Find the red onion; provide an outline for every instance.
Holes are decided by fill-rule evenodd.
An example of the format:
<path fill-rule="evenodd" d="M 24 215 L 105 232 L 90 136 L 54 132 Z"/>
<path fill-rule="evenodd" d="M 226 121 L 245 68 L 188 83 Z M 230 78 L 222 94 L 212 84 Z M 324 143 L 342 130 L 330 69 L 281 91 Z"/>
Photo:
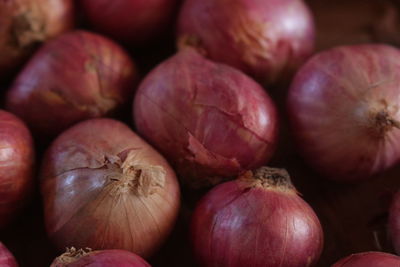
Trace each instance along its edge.
<path fill-rule="evenodd" d="M 129 43 L 142 44 L 158 35 L 164 31 L 170 20 L 178 0 L 115 0 L 111 1 L 107 0 L 83 0 L 81 4 L 86 17 L 95 29 L 120 41 Z"/>
<path fill-rule="evenodd" d="M 13 112 L 23 118 L 37 135 L 54 136 L 75 123 L 85 119 L 111 115 L 126 104 L 133 93 L 137 74 L 134 65 L 126 52 L 119 46 L 113 42 L 99 35 L 83 31 L 75 31 L 61 36 L 43 46 L 30 61 L 17 78 L 7 96 L 7 107 Z"/>
<path fill-rule="evenodd" d="M 397 49 L 383 45 L 356 45 L 338 47 L 321 53 L 315 56 L 301 68 L 294 80 L 289 93 L 288 106 L 293 132 L 300 151 L 308 162 L 319 172 L 332 179 L 343 181 L 355 181 L 367 178 L 390 167 L 400 160 L 400 115 L 398 111 L 400 98 L 400 53 Z"/>
<path fill-rule="evenodd" d="M 5 72 L 9 73 L 17 67 L 28 56 L 32 53 L 37 44 L 43 42 L 72 28 L 73 24 L 73 4 L 71 0 L 59 0 L 55 1 L 51 0 L 4 0 L 0 2 L 0 60 L 0 71 L 3 76 Z"/>
<path fill-rule="evenodd" d="M 0 266 L 5 267 L 18 267 L 18 265 L 14 257 L 11 253 L 4 245 L 1 241 L 0 244 Z"/>
<path fill-rule="evenodd" d="M 112 267 L 110 266 L 121 267 L 125 266 L 128 267 L 151 267 L 148 263 L 140 257 L 130 252 L 122 250 L 115 250 L 86 251 L 82 249 L 77 250 L 74 248 L 69 248 L 65 253 L 58 257 L 54 260 L 50 267 Z"/>
<path fill-rule="evenodd" d="M 23 122 L 12 114 L 0 109 L 0 227 L 2 227 L 11 221 L 19 210 L 25 203 L 33 187 L 34 148 L 34 144 L 29 131 Z"/>
<path fill-rule="evenodd" d="M 274 104 L 269 97 L 258 84 L 242 73 L 230 67 L 220 64 L 216 64 L 204 58 L 191 49 L 185 49 L 163 63 L 151 72 L 140 85 L 135 97 L 134 106 L 134 117 L 138 131 L 173 163 L 181 177 L 190 185 L 197 186 L 219 182 L 221 178 L 233 177 L 244 170 L 261 166 L 269 160 L 275 148 L 277 132 L 277 116 Z"/>
<path fill-rule="evenodd" d="M 159 154 L 122 123 L 111 119 L 93 119 L 78 124 L 63 133 L 56 139 L 47 152 L 43 163 L 41 177 L 42 181 L 41 188 L 44 204 L 45 219 L 47 232 L 50 238 L 60 249 L 71 246 L 84 247 L 90 247 L 94 249 L 122 249 L 129 250 L 141 256 L 149 256 L 155 251 L 168 235 L 174 224 L 179 208 L 179 189 L 174 172 Z"/>
<path fill-rule="evenodd" d="M 178 23 L 179 41 L 180 46 L 192 45 L 206 53 L 209 58 L 231 65 L 251 75 L 261 81 L 268 83 L 273 82 L 289 74 L 301 64 L 312 53 L 314 46 L 314 25 L 312 16 L 306 4 L 301 0 L 238 0 L 234 1 L 218 0 L 186 0 L 183 6 Z"/>
<path fill-rule="evenodd" d="M 353 254 L 337 262 L 331 267 L 391 267 L 400 266 L 400 257 L 391 254 L 379 252 L 365 252 L 363 253 Z"/>
<path fill-rule="evenodd" d="M 299 267 L 310 266 L 316 263 L 322 250 L 323 242 L 323 233 L 318 219 L 310 206 L 300 198 L 290 181 L 288 173 L 282 169 L 263 167 L 253 172 L 249 171 L 238 179 L 217 186 L 206 195 L 197 206 L 192 219 L 191 230 L 191 235 L 195 254 L 202 266 L 209 266 L 240 267 L 244 266 L 261 267 Z"/>

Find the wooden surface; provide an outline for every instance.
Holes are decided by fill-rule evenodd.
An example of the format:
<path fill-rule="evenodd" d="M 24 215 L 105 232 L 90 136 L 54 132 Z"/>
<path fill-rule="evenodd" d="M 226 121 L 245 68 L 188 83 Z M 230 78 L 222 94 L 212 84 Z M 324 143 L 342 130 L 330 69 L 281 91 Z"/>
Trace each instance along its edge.
<path fill-rule="evenodd" d="M 297 154 L 295 148 L 291 142 L 290 133 L 285 123 L 284 103 L 286 87 L 282 88 L 268 88 L 275 99 L 281 110 L 281 118 L 283 122 L 279 149 L 270 165 L 288 169 L 294 183 L 303 196 L 314 208 L 322 223 L 325 235 L 325 244 L 319 267 L 327 267 L 340 258 L 356 252 L 375 250 L 393 252 L 386 229 L 387 213 L 393 193 L 400 189 L 400 166 L 392 169 L 367 182 L 352 185 L 335 183 L 318 176 L 307 166 Z M 341 0 L 333 1 L 309 0 L 318 24 L 317 50 L 322 50 L 336 45 L 369 42 L 385 42 L 393 44 L 399 44 L 400 33 L 398 19 L 398 11 L 390 1 L 378 0 Z M 39 267 L 48 266 L 52 259 L 57 253 L 47 239 L 44 230 L 39 194 L 37 193 L 30 204 L 22 214 L 12 225 L 0 231 L 0 238 L 16 256 L 21 266 Z M 192 208 L 202 192 L 186 192 L 183 195 L 185 203 L 182 208 L 181 215 L 173 234 L 161 250 L 150 262 L 155 266 L 165 267 L 180 266 L 195 266 L 187 239 L 187 228 Z M 148 70 L 163 58 L 167 57 L 173 50 L 173 42 L 167 41 L 155 45 L 146 51 L 133 53 L 138 56 L 142 69 Z M 129 115 L 125 121 L 130 122 Z"/>

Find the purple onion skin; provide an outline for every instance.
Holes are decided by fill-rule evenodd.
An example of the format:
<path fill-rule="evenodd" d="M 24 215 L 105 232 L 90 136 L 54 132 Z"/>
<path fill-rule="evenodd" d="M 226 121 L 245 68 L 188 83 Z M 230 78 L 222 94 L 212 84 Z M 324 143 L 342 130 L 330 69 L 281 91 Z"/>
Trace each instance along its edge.
<path fill-rule="evenodd" d="M 191 237 L 195 255 L 201 266 L 215 267 L 219 266 L 230 267 L 250 266 L 255 267 L 299 267 L 312 266 L 319 258 L 323 244 L 323 235 L 321 226 L 317 217 L 309 205 L 300 198 L 293 189 L 284 190 L 259 186 L 247 181 L 235 180 L 218 185 L 207 194 L 200 202 L 196 208 L 191 222 Z"/>
<path fill-rule="evenodd" d="M 4 245 L 1 241 L 0 244 L 0 266 L 5 267 L 18 267 L 18 265 L 14 257 L 11 253 Z"/>
<path fill-rule="evenodd" d="M 379 252 L 365 252 L 363 253 L 353 254 L 343 259 L 332 265 L 332 267 L 395 267 L 400 266 L 400 257 L 391 254 Z"/>
<path fill-rule="evenodd" d="M 310 56 L 314 48 L 315 33 L 313 17 L 305 3 L 301 0 L 238 0 L 234 1 L 220 0 L 186 0 L 181 11 L 178 23 L 179 46 L 193 45 L 204 51 L 210 59 L 228 64 L 245 72 L 263 83 L 272 83 L 286 76 L 291 73 Z"/>
<path fill-rule="evenodd" d="M 111 1 L 107 0 L 81 0 L 81 6 L 86 18 L 89 21 L 93 28 L 115 39 L 128 44 L 137 44 L 142 45 L 158 36 L 166 29 L 177 4 L 178 0 L 115 0 Z"/>
<path fill-rule="evenodd" d="M 216 183 L 223 179 L 236 176 L 243 171 L 261 166 L 269 160 L 275 149 L 278 129 L 277 114 L 274 104 L 261 86 L 242 73 L 228 66 L 211 62 L 192 50 L 187 48 L 161 64 L 148 75 L 139 87 L 134 100 L 134 119 L 139 133 L 161 152 L 165 155 L 174 166 L 180 176 L 189 186 L 198 187 Z"/>
<path fill-rule="evenodd" d="M 35 161 L 34 146 L 33 140 L 29 131 L 25 124 L 19 118 L 8 112 L 0 110 L 0 229 L 11 222 L 15 217 L 27 200 L 33 190 L 34 184 L 34 165 Z"/>
<path fill-rule="evenodd" d="M 46 136 L 53 137 L 70 126 L 82 120 L 99 117 L 110 116 L 127 104 L 134 92 L 137 73 L 134 65 L 126 52 L 117 44 L 99 35 L 83 31 L 75 31 L 63 35 L 43 46 L 28 63 L 16 79 L 8 93 L 6 101 L 7 109 L 21 117 L 29 126 L 37 136 Z"/>
<path fill-rule="evenodd" d="M 76 260 L 70 260 L 68 256 L 66 258 L 64 254 L 54 260 L 50 267 L 109 267 L 113 266 L 118 267 L 151 267 L 146 261 L 139 256 L 133 253 L 123 250 L 118 250 L 114 249 L 112 250 L 104 250 L 89 252 L 86 254 L 77 258 Z M 68 261 L 72 261 L 69 264 Z"/>
<path fill-rule="evenodd" d="M 304 65 L 297 74 L 290 88 L 288 100 L 288 112 L 292 127 L 292 132 L 296 140 L 299 151 L 311 166 L 325 176 L 334 180 L 352 182 L 366 179 L 396 164 L 400 158 L 400 132 L 399 128 L 400 114 L 397 110 L 400 108 L 400 88 L 398 84 L 400 80 L 400 52 L 395 48 L 384 45 L 371 45 L 341 46 L 318 54 Z"/>

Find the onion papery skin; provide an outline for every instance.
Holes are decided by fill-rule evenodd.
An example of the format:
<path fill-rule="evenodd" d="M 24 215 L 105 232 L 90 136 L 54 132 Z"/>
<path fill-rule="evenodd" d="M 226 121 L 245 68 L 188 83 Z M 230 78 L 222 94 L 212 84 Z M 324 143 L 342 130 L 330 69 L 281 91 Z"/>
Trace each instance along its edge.
<path fill-rule="evenodd" d="M 18 115 L 25 121 L 37 136 L 47 136 L 52 137 L 60 133 L 67 128 L 80 121 L 87 119 L 113 115 L 123 108 L 133 96 L 137 74 L 134 64 L 127 53 L 117 44 L 106 38 L 96 34 L 84 31 L 73 31 L 58 37 L 44 45 L 27 64 L 14 82 L 7 95 L 6 103 L 7 109 Z"/>
<path fill-rule="evenodd" d="M 123 43 L 130 44 L 142 45 L 162 34 L 167 28 L 177 5 L 177 0 L 115 0 L 111 1 L 105 0 L 82 0 L 81 5 L 85 17 L 94 29 Z"/>
<path fill-rule="evenodd" d="M 218 266 L 231 267 L 247 266 L 258 267 L 298 267 L 311 266 L 318 261 L 323 245 L 323 232 L 318 219 L 311 207 L 298 196 L 294 188 L 286 182 L 287 173 L 281 176 L 283 170 L 268 168 L 261 168 L 254 173 L 248 172 L 238 179 L 218 185 L 209 192 L 198 204 L 193 215 L 190 230 L 194 253 L 201 266 L 214 267 Z M 260 175 L 256 173 L 261 171 L 267 173 Z M 285 177 L 282 181 L 280 177 Z"/>
<path fill-rule="evenodd" d="M 277 140 L 278 122 L 276 109 L 274 104 L 262 87 L 244 74 L 228 66 L 209 61 L 192 49 L 188 48 L 178 53 L 151 71 L 140 85 L 134 100 L 134 118 L 138 132 L 162 153 L 174 166 L 183 182 L 192 187 L 201 187 L 217 183 L 224 179 L 235 177 L 244 170 L 259 167 L 266 163 L 274 152 Z"/>
<path fill-rule="evenodd" d="M 1 241 L 0 244 L 0 266 L 5 267 L 18 267 L 18 265 L 14 257 L 11 253 L 4 245 Z"/>
<path fill-rule="evenodd" d="M 151 267 L 145 260 L 138 256 L 130 252 L 123 250 L 117 250 L 113 249 L 111 250 L 89 251 L 87 252 L 81 249 L 77 250 L 73 248 L 67 250 L 67 252 L 56 258 L 53 262 L 50 267 L 109 267 L 113 266 L 120 267 Z"/>
<path fill-rule="evenodd" d="M 4 0 L 0 2 L 0 61 L 0 78 L 10 74 L 33 52 L 37 45 L 71 29 L 74 24 L 74 13 L 72 0 L 60 0 L 56 1 L 50 0 Z"/>
<path fill-rule="evenodd" d="M 332 265 L 332 267 L 379 267 L 400 266 L 400 257 L 395 255 L 386 253 L 378 252 L 365 252 L 363 253 L 353 254 L 343 259 Z"/>
<path fill-rule="evenodd" d="M 178 46 L 194 46 L 205 53 L 210 59 L 228 64 L 245 72 L 264 84 L 273 83 L 286 77 L 299 67 L 313 52 L 315 39 L 315 29 L 312 15 L 303 0 L 237 0 L 233 1 L 221 0 L 185 0 L 178 21 Z"/>
<path fill-rule="evenodd" d="M 123 123 L 110 119 L 103 118 L 85 121 L 73 126 L 58 137 L 46 152 L 42 167 L 41 178 L 41 189 L 43 200 L 47 234 L 59 249 L 73 246 L 85 248 L 89 247 L 96 250 L 107 249 L 122 249 L 131 251 L 143 257 L 148 257 L 159 247 L 169 234 L 175 222 L 180 204 L 180 198 L 179 187 L 174 173 L 162 156 L 140 138 Z"/>
<path fill-rule="evenodd" d="M 398 122 L 400 118 L 400 88 L 397 84 L 400 80 L 400 53 L 398 49 L 384 45 L 369 44 L 337 47 L 317 54 L 304 65 L 297 74 L 290 88 L 288 99 L 288 112 L 292 127 L 292 131 L 299 151 L 310 165 L 326 177 L 339 181 L 353 182 L 366 179 L 396 164 L 400 158 L 400 132 Z"/>
<path fill-rule="evenodd" d="M 9 223 L 17 214 L 29 197 L 33 189 L 33 177 L 35 157 L 33 140 L 29 131 L 25 124 L 18 118 L 12 114 L 0 109 L 0 228 Z"/>

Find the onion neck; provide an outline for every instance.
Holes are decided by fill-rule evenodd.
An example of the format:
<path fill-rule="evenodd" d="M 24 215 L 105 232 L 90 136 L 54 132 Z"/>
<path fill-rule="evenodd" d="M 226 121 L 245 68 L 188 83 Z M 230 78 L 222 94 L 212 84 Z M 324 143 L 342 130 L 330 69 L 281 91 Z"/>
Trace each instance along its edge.
<path fill-rule="evenodd" d="M 65 253 L 64 253 L 58 257 L 57 258 L 57 262 L 66 266 L 74 262 L 80 258 L 86 255 L 92 251 L 90 248 L 86 248 L 86 252 L 84 249 L 81 249 L 77 250 L 76 248 L 72 247 L 71 248 L 67 248 Z"/>
<path fill-rule="evenodd" d="M 384 137 L 388 131 L 392 130 L 394 128 L 400 129 L 400 122 L 392 118 L 392 117 L 388 112 L 387 110 L 383 110 L 378 112 L 373 115 L 373 122 L 372 126 L 375 132 L 378 137 Z"/>
<path fill-rule="evenodd" d="M 133 151 L 129 151 L 124 161 L 122 163 L 120 158 L 110 157 L 107 158 L 108 163 L 106 165 L 111 172 L 108 176 L 112 188 L 111 195 L 118 195 L 127 194 L 131 192 L 139 196 L 148 196 L 156 193 L 159 188 L 164 188 L 166 172 L 161 166 L 154 166 L 137 164 L 135 159 L 136 153 Z"/>
<path fill-rule="evenodd" d="M 282 191 L 296 191 L 291 181 L 290 176 L 286 170 L 277 168 L 266 167 L 262 167 L 252 171 L 248 171 L 238 178 L 247 183 L 250 183 L 251 187 L 261 187 L 267 189 L 272 189 Z"/>

